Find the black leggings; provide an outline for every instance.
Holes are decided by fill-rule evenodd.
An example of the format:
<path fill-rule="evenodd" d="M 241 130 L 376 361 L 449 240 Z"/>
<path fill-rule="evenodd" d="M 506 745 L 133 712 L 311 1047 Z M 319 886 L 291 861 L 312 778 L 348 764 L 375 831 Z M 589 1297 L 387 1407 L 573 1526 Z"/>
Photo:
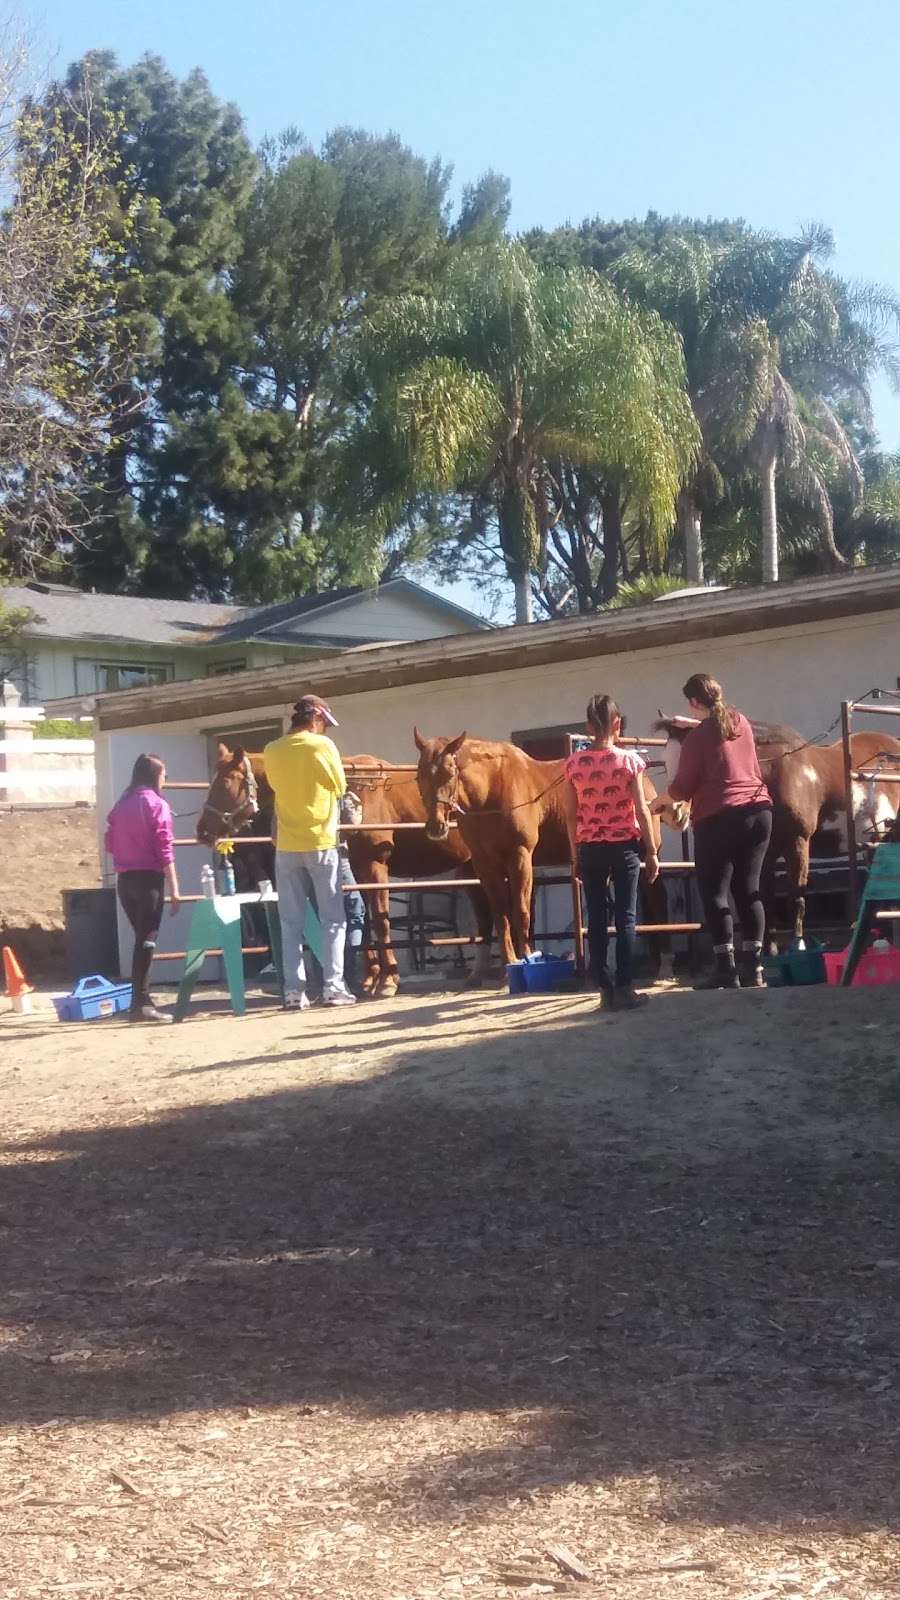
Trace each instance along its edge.
<path fill-rule="evenodd" d="M 165 881 L 163 872 L 147 870 L 122 871 L 118 876 L 118 898 L 134 932 L 134 945 L 132 967 L 132 1010 L 137 1011 L 149 1001 L 148 991 L 149 973 L 156 947 L 156 942 L 163 911 L 165 891 Z"/>
<path fill-rule="evenodd" d="M 745 944 L 762 944 L 765 931 L 765 910 L 760 892 L 761 869 L 772 834 L 773 814 L 768 803 L 727 808 L 696 824 L 694 834 L 696 877 L 707 923 L 716 949 L 732 946 L 734 930 L 729 893 L 733 896 Z"/>

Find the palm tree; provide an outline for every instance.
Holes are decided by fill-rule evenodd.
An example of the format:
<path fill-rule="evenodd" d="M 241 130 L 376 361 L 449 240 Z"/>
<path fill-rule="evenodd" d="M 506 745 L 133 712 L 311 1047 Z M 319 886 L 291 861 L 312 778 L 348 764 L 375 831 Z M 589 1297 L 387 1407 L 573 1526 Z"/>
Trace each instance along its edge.
<path fill-rule="evenodd" d="M 462 492 L 471 498 L 474 516 L 493 520 L 508 575 L 515 587 L 517 622 L 531 620 L 531 576 L 541 571 L 560 494 L 550 465 L 559 461 L 598 467 L 624 481 L 653 538 L 664 544 L 673 521 L 675 496 L 698 448 L 698 434 L 684 384 L 684 364 L 677 335 L 658 315 L 629 307 L 612 286 L 585 269 L 541 269 L 520 246 L 506 244 L 457 255 L 434 293 L 402 295 L 375 317 L 368 334 L 367 367 L 375 402 L 349 447 L 345 477 L 358 488 L 356 499 L 383 533 L 401 517 L 418 494 Z"/>
<path fill-rule="evenodd" d="M 685 577 L 692 585 L 704 582 L 701 506 L 705 493 L 720 494 L 723 484 L 718 458 L 742 437 L 747 426 L 747 384 L 737 381 L 747 364 L 747 348 L 753 337 L 740 314 L 730 316 L 719 295 L 719 275 L 732 239 L 720 243 L 704 233 L 672 233 L 650 245 L 631 248 L 609 267 L 610 278 L 637 304 L 656 310 L 679 334 L 684 352 L 688 390 L 703 444 L 677 495 L 677 516 L 684 549 Z"/>
<path fill-rule="evenodd" d="M 830 569 L 846 564 L 836 543 L 829 479 L 844 479 L 855 507 L 863 501 L 864 477 L 849 430 L 841 414 L 842 405 L 870 419 L 869 381 L 872 371 L 880 367 L 894 374 L 897 346 L 886 336 L 891 324 L 900 324 L 900 306 L 889 292 L 865 284 L 851 288 L 821 266 L 834 248 L 829 230 L 813 228 L 794 241 L 764 234 L 752 235 L 729 251 L 720 275 L 719 296 L 734 318 L 742 313 L 754 336 L 748 344 L 744 422 L 747 458 L 760 479 L 762 581 L 779 581 L 778 470 L 789 488 L 811 507 L 818 529 L 821 560 Z"/>
<path fill-rule="evenodd" d="M 700 507 L 705 486 L 721 492 L 724 471 L 746 459 L 760 480 L 763 579 L 778 581 L 777 475 L 779 468 L 793 490 L 808 500 L 817 517 L 823 561 L 836 567 L 843 559 L 835 543 L 828 479 L 837 472 L 847 479 L 853 496 L 861 494 L 862 476 L 849 434 L 835 404 L 849 398 L 865 416 L 868 412 L 868 377 L 875 366 L 891 366 L 894 348 L 884 339 L 884 329 L 898 314 L 896 302 L 884 292 L 865 286 L 852 290 L 820 266 L 834 248 L 828 230 L 812 229 L 796 240 L 751 231 L 716 242 L 704 234 L 671 234 L 654 247 L 631 250 L 610 268 L 614 280 L 638 303 L 652 306 L 678 329 L 684 348 L 688 387 L 704 445 L 693 474 L 685 480 L 678 497 L 679 525 L 684 544 L 686 576 L 694 583 L 704 580 Z"/>

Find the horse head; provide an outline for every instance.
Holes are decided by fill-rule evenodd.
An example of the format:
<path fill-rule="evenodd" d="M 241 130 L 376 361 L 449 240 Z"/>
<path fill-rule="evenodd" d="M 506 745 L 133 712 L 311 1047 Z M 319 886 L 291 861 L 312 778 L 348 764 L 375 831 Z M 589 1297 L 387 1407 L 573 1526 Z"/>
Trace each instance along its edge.
<path fill-rule="evenodd" d="M 212 846 L 221 838 L 231 836 L 254 821 L 259 812 L 258 789 L 251 758 L 241 745 L 231 748 L 220 742 L 218 748 L 216 769 L 197 824 L 196 833 L 199 842 Z"/>
<path fill-rule="evenodd" d="M 448 837 L 451 822 L 459 809 L 460 768 L 458 754 L 467 736 L 465 731 L 451 739 L 439 738 L 430 740 L 422 737 L 414 727 L 414 738 L 419 754 L 417 773 L 417 785 L 426 810 L 426 836 L 439 843 Z"/>
<path fill-rule="evenodd" d="M 698 725 L 698 719 L 684 716 L 667 716 L 660 709 L 652 730 L 656 733 L 666 733 L 667 739 L 664 754 L 667 782 L 671 783 L 676 776 L 682 745 L 688 733 Z M 654 811 L 665 825 L 677 832 L 685 832 L 690 822 L 690 805 L 684 802 L 669 801 L 665 806 L 654 806 Z"/>

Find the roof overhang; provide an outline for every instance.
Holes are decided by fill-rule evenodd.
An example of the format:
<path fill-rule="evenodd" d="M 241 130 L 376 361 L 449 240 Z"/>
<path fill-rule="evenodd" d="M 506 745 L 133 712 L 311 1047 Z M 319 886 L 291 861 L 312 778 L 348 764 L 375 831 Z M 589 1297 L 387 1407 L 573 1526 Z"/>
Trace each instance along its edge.
<path fill-rule="evenodd" d="M 843 617 L 863 616 L 900 609 L 900 562 L 885 568 L 861 570 L 838 576 L 742 590 L 734 589 L 676 600 L 665 606 L 649 605 L 600 614 L 367 650 L 232 674 L 225 677 L 183 681 L 97 697 L 96 712 L 101 730 L 149 726 L 207 717 L 211 720 L 294 702 L 303 691 L 338 696 L 548 664 L 663 647 L 668 644 L 738 636 Z"/>

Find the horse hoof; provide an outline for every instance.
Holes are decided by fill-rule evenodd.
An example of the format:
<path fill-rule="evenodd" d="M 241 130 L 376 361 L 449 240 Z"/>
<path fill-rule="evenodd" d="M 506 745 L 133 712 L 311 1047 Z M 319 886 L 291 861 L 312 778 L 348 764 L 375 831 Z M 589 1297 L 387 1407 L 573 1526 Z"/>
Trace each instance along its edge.
<path fill-rule="evenodd" d="M 399 980 L 395 979 L 385 979 L 378 986 L 374 993 L 374 998 L 379 999 L 391 999 L 397 996 L 399 985 Z"/>

